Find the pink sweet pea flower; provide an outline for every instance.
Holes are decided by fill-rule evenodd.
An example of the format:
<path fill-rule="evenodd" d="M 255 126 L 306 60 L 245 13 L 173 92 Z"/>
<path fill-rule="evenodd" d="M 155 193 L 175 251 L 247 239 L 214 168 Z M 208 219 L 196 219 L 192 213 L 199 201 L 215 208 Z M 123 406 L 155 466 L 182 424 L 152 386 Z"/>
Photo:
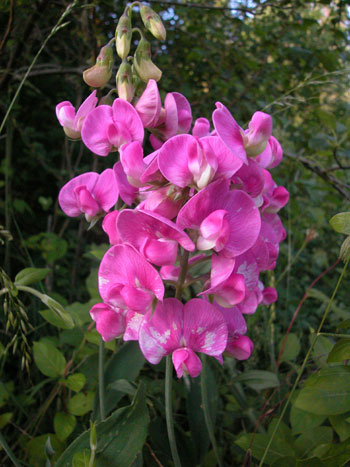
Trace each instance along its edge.
<path fill-rule="evenodd" d="M 124 311 L 118 308 L 111 308 L 108 304 L 102 303 L 98 303 L 91 308 L 90 313 L 91 317 L 96 323 L 96 328 L 99 333 L 104 341 L 110 341 L 118 337 L 122 336 L 125 330 L 125 322 Z"/>
<path fill-rule="evenodd" d="M 200 375 L 202 364 L 195 352 L 199 352 L 219 358 L 226 347 L 227 339 L 227 326 L 222 314 L 212 305 L 208 302 L 200 299 L 192 299 L 184 305 L 178 300 L 174 298 L 166 298 L 163 303 L 158 303 L 153 314 L 149 312 L 144 318 L 139 329 L 139 342 L 141 350 L 148 361 L 153 364 L 157 364 L 165 356 L 171 354 L 174 366 L 178 377 L 182 376 L 184 372 L 189 373 L 192 378 Z"/>
<path fill-rule="evenodd" d="M 247 193 L 252 197 L 255 198 L 261 194 L 264 188 L 265 181 L 264 172 L 262 168 L 253 160 L 249 159 L 247 164 L 243 164 L 241 168 L 236 172 L 232 179 L 233 183 Z"/>
<path fill-rule="evenodd" d="M 277 186 L 272 177 L 270 173 L 266 170 L 264 170 L 265 183 L 263 193 L 263 204 L 261 208 L 262 212 L 276 213 L 283 207 L 288 203 L 289 197 L 289 192 L 282 186 Z"/>
<path fill-rule="evenodd" d="M 218 102 L 216 104 L 217 108 L 213 114 L 213 121 L 215 129 L 218 135 L 231 151 L 244 162 L 247 163 L 247 157 L 255 157 L 263 152 L 272 133 L 272 118 L 268 114 L 261 112 L 255 112 L 248 125 L 248 129 L 244 130 L 239 126 L 225 106 Z"/>
<path fill-rule="evenodd" d="M 116 223 L 119 213 L 116 209 L 106 215 L 103 220 L 102 225 L 104 232 L 108 235 L 110 244 L 113 245 L 117 244 L 122 242 L 121 241 L 119 235 L 116 228 Z"/>
<path fill-rule="evenodd" d="M 156 81 L 150 79 L 145 90 L 136 104 L 135 107 L 141 118 L 143 125 L 152 131 L 150 138 L 151 143 L 155 149 L 159 149 L 165 141 L 177 134 L 187 133 L 191 127 L 192 119 L 192 114 L 190 104 L 184 96 L 177 92 L 169 93 L 165 96 L 164 108 L 161 107 L 161 101 Z"/>
<path fill-rule="evenodd" d="M 229 180 L 217 180 L 200 191 L 195 195 L 183 206 L 178 215 L 177 220 L 178 226 L 183 229 L 192 229 L 198 231 L 197 246 L 208 249 L 212 248 L 216 251 L 222 251 L 225 256 L 234 257 L 242 254 L 254 245 L 260 232 L 261 221 L 259 211 L 253 200 L 245 193 L 239 190 L 229 191 Z"/>
<path fill-rule="evenodd" d="M 143 149 L 141 143 L 138 141 L 134 141 L 123 145 L 120 150 L 120 160 L 123 167 L 124 173 L 126 174 L 128 182 L 133 186 L 138 188 L 144 185 L 140 181 L 141 177 L 147 167 L 143 157 Z"/>
<path fill-rule="evenodd" d="M 109 211 L 117 201 L 119 195 L 119 191 L 114 173 L 112 169 L 107 169 L 100 174 L 93 172 L 89 172 L 78 176 L 74 178 L 61 188 L 58 199 L 61 208 L 69 217 L 76 217 L 83 213 L 88 221 Z"/>
<path fill-rule="evenodd" d="M 152 211 L 160 215 L 169 219 L 173 219 L 178 213 L 181 208 L 182 204 L 182 191 L 172 185 L 162 187 L 156 190 L 146 191 L 142 192 L 142 197 L 145 198 L 136 208 L 137 209 Z"/>
<path fill-rule="evenodd" d="M 242 161 L 235 156 L 222 142 L 217 136 L 209 136 L 199 139 L 189 135 L 177 135 L 166 142 L 159 151 L 158 158 L 159 169 L 165 178 L 175 185 L 182 188 L 195 185 L 199 190 L 206 186 L 212 181 L 219 178 L 229 179 L 239 170 L 242 165 Z"/>
<path fill-rule="evenodd" d="M 122 165 L 120 161 L 114 164 L 113 169 L 117 182 L 121 199 L 128 205 L 131 206 L 135 200 L 136 197 L 139 192 L 138 188 L 131 185 L 130 184 L 125 173 Z"/>
<path fill-rule="evenodd" d="M 263 168 L 273 168 L 277 166 L 282 161 L 283 155 L 283 151 L 281 145 L 275 137 L 271 136 L 268 141 L 265 149 L 260 155 L 256 157 L 256 162 Z"/>
<path fill-rule="evenodd" d="M 201 117 L 196 120 L 193 127 L 192 132 L 193 136 L 200 138 L 211 135 L 210 134 L 210 123 L 208 119 Z"/>
<path fill-rule="evenodd" d="M 139 210 L 132 210 L 126 209 L 119 213 L 117 224 L 117 230 L 120 237 L 123 241 L 132 245 L 147 259 L 152 263 L 158 266 L 171 265 L 175 263 L 179 244 L 185 249 L 189 251 L 194 251 L 195 247 L 191 239 L 175 224 L 168 219 L 153 212 L 147 212 Z"/>
<path fill-rule="evenodd" d="M 68 101 L 64 101 L 60 103 L 56 106 L 56 115 L 67 136 L 72 139 L 79 139 L 81 135 L 81 131 L 83 123 L 88 114 L 96 107 L 98 100 L 96 96 L 96 89 L 90 95 L 81 105 L 75 113 L 75 109 L 72 104 Z"/>
<path fill-rule="evenodd" d="M 134 107 L 128 102 L 119 98 L 114 100 L 112 107 L 108 105 L 101 105 L 94 109 L 86 118 L 83 125 L 81 133 L 84 144 L 94 153 L 101 156 L 107 156 L 110 152 L 117 151 L 124 144 L 133 141 L 138 141 L 142 143 L 144 135 L 144 130 L 142 122 Z"/>
<path fill-rule="evenodd" d="M 118 244 L 109 249 L 105 254 L 101 262 L 98 275 L 99 277 L 99 292 L 104 302 L 116 308 L 130 309 L 143 314 L 149 310 L 152 304 L 154 297 L 162 301 L 164 294 L 164 285 L 156 269 L 148 263 L 146 259 L 133 247 L 127 244 L 120 245 Z"/>

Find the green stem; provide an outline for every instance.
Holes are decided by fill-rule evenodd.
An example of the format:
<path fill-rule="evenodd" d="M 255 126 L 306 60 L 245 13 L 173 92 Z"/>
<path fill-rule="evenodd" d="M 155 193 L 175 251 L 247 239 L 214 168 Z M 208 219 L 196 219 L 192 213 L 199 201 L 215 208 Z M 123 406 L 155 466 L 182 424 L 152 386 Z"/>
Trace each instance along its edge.
<path fill-rule="evenodd" d="M 99 397 L 100 415 L 100 419 L 103 420 L 105 419 L 105 397 L 104 376 L 104 343 L 102 339 L 101 339 L 99 347 L 99 365 L 98 369 L 99 375 Z"/>
<path fill-rule="evenodd" d="M 270 448 L 271 444 L 278 429 L 281 421 L 285 413 L 291 399 L 298 384 L 300 380 L 307 362 L 317 340 L 321 332 L 321 330 L 330 310 L 334 299 L 340 285 L 343 279 L 349 260 L 347 260 L 344 266 L 335 288 L 320 323 L 319 327 L 312 340 L 311 344 L 300 369 L 291 391 L 273 431 L 264 452 L 262 459 L 260 460 L 259 467 L 263 467 L 264 460 Z"/>
<path fill-rule="evenodd" d="M 6 453 L 9 458 L 16 467 L 22 467 L 20 463 L 18 461 L 8 445 L 2 434 L 0 432 L 0 444 Z"/>
<path fill-rule="evenodd" d="M 338 338 L 346 338 L 350 339 L 350 334 L 342 334 L 330 333 L 326 333 L 320 332 L 322 333 L 318 333 L 318 337 L 319 336 L 333 337 Z"/>
<path fill-rule="evenodd" d="M 168 436 L 170 446 L 173 460 L 175 467 L 181 467 L 181 464 L 177 448 L 176 443 L 172 410 L 172 375 L 173 371 L 172 358 L 170 354 L 166 358 L 166 363 L 165 386 L 165 400 L 166 420 Z"/>
<path fill-rule="evenodd" d="M 188 267 L 189 251 L 185 250 L 184 250 L 180 260 L 180 271 L 178 280 L 176 288 L 176 293 L 175 297 L 180 300 L 181 300 L 183 290 L 183 286 L 185 281 L 186 276 Z"/>
<path fill-rule="evenodd" d="M 212 420 L 209 408 L 209 400 L 207 380 L 207 365 L 206 356 L 202 354 L 202 361 L 201 384 L 201 394 L 204 413 L 205 420 L 207 429 L 211 443 L 213 447 L 217 461 L 217 464 L 221 467 L 223 465 L 220 458 L 218 449 L 215 437 L 213 421 Z"/>

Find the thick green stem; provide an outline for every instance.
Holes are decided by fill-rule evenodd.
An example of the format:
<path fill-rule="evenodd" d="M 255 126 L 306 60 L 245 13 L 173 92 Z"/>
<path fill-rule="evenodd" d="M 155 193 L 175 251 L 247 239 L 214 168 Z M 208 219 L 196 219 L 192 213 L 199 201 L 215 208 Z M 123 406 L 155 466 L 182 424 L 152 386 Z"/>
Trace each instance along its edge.
<path fill-rule="evenodd" d="M 273 431 L 271 435 L 268 443 L 265 449 L 262 459 L 260 460 L 259 467 L 263 467 L 264 460 L 269 450 L 275 435 L 279 427 L 281 421 L 284 415 L 292 397 L 297 386 L 303 373 L 306 364 L 317 340 L 321 332 L 321 330 L 330 310 L 334 299 L 340 285 L 343 279 L 349 260 L 347 260 L 344 266 L 335 288 L 320 323 L 316 333 L 315 333 L 308 351 L 305 357 L 291 391 Z"/>
<path fill-rule="evenodd" d="M 170 354 L 166 358 L 166 363 L 165 386 L 165 400 L 166 420 L 168 435 L 169 442 L 171 450 L 173 461 L 176 467 L 181 467 L 181 463 L 177 449 L 174 428 L 172 408 L 172 375 L 173 371 L 172 358 Z"/>
<path fill-rule="evenodd" d="M 99 396 L 100 416 L 101 420 L 105 420 L 105 397 L 104 376 L 104 343 L 102 339 L 101 339 L 99 347 L 99 364 L 98 368 L 99 374 Z"/>

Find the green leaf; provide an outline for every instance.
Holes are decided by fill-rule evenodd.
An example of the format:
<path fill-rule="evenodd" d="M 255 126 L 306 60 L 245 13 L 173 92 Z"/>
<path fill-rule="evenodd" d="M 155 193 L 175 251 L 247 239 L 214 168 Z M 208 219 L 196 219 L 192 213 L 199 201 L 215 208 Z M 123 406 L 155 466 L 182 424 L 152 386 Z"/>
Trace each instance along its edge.
<path fill-rule="evenodd" d="M 68 414 L 64 412 L 58 412 L 55 414 L 54 421 L 54 428 L 57 436 L 60 440 L 64 441 L 73 431 L 76 425 L 76 419 L 74 415 Z"/>
<path fill-rule="evenodd" d="M 68 401 L 67 406 L 68 411 L 72 414 L 78 416 L 82 416 L 91 411 L 93 407 L 93 403 L 95 395 L 94 392 L 88 392 L 84 394 L 80 392 L 74 396 Z"/>
<path fill-rule="evenodd" d="M 57 436 L 53 434 L 49 433 L 31 439 L 26 446 L 26 451 L 29 458 L 27 461 L 31 467 L 40 467 L 45 465 L 46 461 L 45 445 L 46 445 L 48 437 L 50 437 L 50 441 L 53 449 L 55 453 L 52 458 L 53 463 L 59 456 L 62 452 L 64 448 L 63 442 L 59 440 Z"/>
<path fill-rule="evenodd" d="M 335 363 L 350 359 L 350 337 L 349 335 L 349 339 L 345 338 L 338 341 L 333 348 L 328 357 L 327 363 Z"/>
<path fill-rule="evenodd" d="M 75 453 L 72 463 L 72 467 L 91 467 L 95 466 L 96 464 L 95 462 L 90 466 L 91 451 L 89 449 L 85 449 L 82 451 L 78 451 L 80 452 Z"/>
<path fill-rule="evenodd" d="M 147 436 L 147 431 L 149 420 L 144 386 L 141 384 L 131 405 L 118 409 L 109 417 L 96 425 L 98 445 L 96 453 L 96 466 L 111 466 L 116 465 L 116 459 L 118 467 L 129 467 L 137 457 L 138 453 L 141 451 Z M 90 429 L 78 437 L 65 451 L 58 460 L 55 467 L 71 467 L 73 456 L 78 452 L 89 448 L 90 442 Z"/>
<path fill-rule="evenodd" d="M 134 396 L 136 392 L 136 388 L 128 381 L 124 379 L 119 379 L 108 385 L 107 391 L 112 390 L 110 389 L 120 392 Z"/>
<path fill-rule="evenodd" d="M 45 268 L 25 268 L 18 273 L 15 278 L 15 284 L 16 286 L 20 285 L 25 286 L 38 282 L 44 279 L 50 273 L 50 269 Z"/>
<path fill-rule="evenodd" d="M 76 373 L 76 374 L 71 375 L 65 380 L 64 381 L 65 386 L 74 391 L 77 392 L 81 391 L 81 390 L 84 386 L 86 382 L 86 378 L 84 374 L 80 373 Z"/>
<path fill-rule="evenodd" d="M 66 361 L 62 353 L 53 345 L 46 341 L 46 342 L 38 341 L 40 342 L 34 342 L 33 349 L 34 360 L 36 365 L 41 372 L 46 376 L 53 378 L 63 376 L 65 369 L 66 365 Z"/>
<path fill-rule="evenodd" d="M 48 309 L 39 312 L 42 317 L 48 322 L 54 326 L 63 329 L 72 329 L 73 326 L 74 328 L 74 323 L 70 322 L 68 317 L 68 320 L 64 318 L 56 312 L 50 309 Z M 64 317 L 67 317 L 66 313 Z"/>
<path fill-rule="evenodd" d="M 7 412 L 0 415 L 0 430 L 2 430 L 8 423 L 11 419 L 13 415 L 13 413 L 11 412 Z"/>
<path fill-rule="evenodd" d="M 337 232 L 342 233 L 348 235 L 350 235 L 350 212 L 345 212 L 334 215 L 329 221 L 333 229 Z"/>
<path fill-rule="evenodd" d="M 280 383 L 276 374 L 268 371 L 260 370 L 251 370 L 243 373 L 233 379 L 234 383 L 238 382 L 246 384 L 253 389 L 258 390 L 256 391 L 263 390 L 269 388 L 278 387 Z"/>
<path fill-rule="evenodd" d="M 336 415 L 344 413 L 348 411 L 350 406 L 350 367 L 342 366 L 337 366 L 333 367 L 326 367 L 322 369 L 317 373 L 309 377 L 306 381 L 294 403 L 296 407 L 315 414 L 324 415 Z"/>
<path fill-rule="evenodd" d="M 342 467 L 349 464 L 348 463 L 350 460 L 350 438 L 345 441 L 340 443 L 334 444 L 330 444 L 328 449 L 321 458 L 322 461 L 326 467 Z"/>
<path fill-rule="evenodd" d="M 72 329 L 74 326 L 74 322 L 70 314 L 64 309 L 62 305 L 51 297 L 45 294 L 41 294 L 40 298 L 42 302 L 43 303 L 48 306 L 51 311 L 57 315 L 59 319 L 60 317 L 60 321 L 64 322 L 66 327 L 65 329 Z"/>
<path fill-rule="evenodd" d="M 348 414 L 343 414 L 341 415 L 336 415 L 328 417 L 331 424 L 334 430 L 335 430 L 339 437 L 341 441 L 344 441 L 350 437 L 350 424 L 346 420 Z"/>
<path fill-rule="evenodd" d="M 293 433 L 296 434 L 302 433 L 313 429 L 319 426 L 323 423 L 327 416 L 322 415 L 318 415 L 310 413 L 298 408 L 294 404 L 290 411 L 290 421 L 292 428 Z"/>
<path fill-rule="evenodd" d="M 295 442 L 295 446 L 298 457 L 303 458 L 311 456 L 312 452 L 315 448 L 321 444 L 327 444 L 332 442 L 333 435 L 333 431 L 331 427 L 321 426 L 312 429 L 303 433 L 299 436 Z"/>
<path fill-rule="evenodd" d="M 301 348 L 299 338 L 294 333 L 290 333 L 287 338 L 286 344 L 283 352 L 281 361 L 291 361 L 295 359 L 298 355 L 300 351 Z M 279 349 L 280 349 L 283 341 L 283 338 L 280 343 Z"/>
<path fill-rule="evenodd" d="M 138 375 L 145 362 L 145 360 L 141 352 L 137 342 L 130 341 L 124 344 L 120 349 L 110 360 L 106 366 L 105 371 L 105 386 L 107 387 L 116 380 L 124 379 L 128 381 L 134 381 Z M 124 392 L 113 389 L 111 389 L 105 392 L 105 408 L 106 414 L 110 413 L 117 405 L 120 399 L 124 396 Z M 97 394 L 94 406 L 94 411 L 98 419 L 100 413 L 99 408 L 98 397 Z"/>

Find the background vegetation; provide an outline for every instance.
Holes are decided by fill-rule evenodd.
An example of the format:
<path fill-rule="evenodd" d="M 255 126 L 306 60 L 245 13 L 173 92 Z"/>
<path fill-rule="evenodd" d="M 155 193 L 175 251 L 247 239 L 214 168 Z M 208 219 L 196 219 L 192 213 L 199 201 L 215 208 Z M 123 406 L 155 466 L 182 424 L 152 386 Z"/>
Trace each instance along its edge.
<path fill-rule="evenodd" d="M 153 60 L 164 73 L 160 85 L 163 94 L 175 90 L 184 94 L 191 103 L 194 117 L 210 117 L 217 101 L 223 102 L 243 126 L 256 110 L 264 110 L 274 116 L 274 134 L 284 146 L 284 162 L 272 174 L 279 185 L 286 185 L 292 198 L 281 214 L 289 236 L 282 245 L 278 266 L 266 279 L 267 284 L 278 287 L 279 299 L 273 307 L 263 308 L 248 319 L 249 335 L 256 345 L 251 359 L 244 363 L 226 360 L 223 369 L 211 362 L 204 376 L 210 389 L 207 404 L 214 422 L 219 454 L 224 465 L 258 465 L 338 280 L 343 264 L 336 263 L 342 238 L 330 228 L 329 219 L 338 212 L 346 211 L 350 197 L 349 28 L 349 8 L 345 0 L 218 1 L 169 2 L 154 0 L 149 4 L 162 15 L 168 34 L 166 43 L 153 43 Z M 55 104 L 66 99 L 77 105 L 90 93 L 82 78 L 82 71 L 94 63 L 99 50 L 112 36 L 125 4 L 114 0 L 77 1 L 59 30 L 52 36 L 29 74 L 1 134 L 0 186 L 2 283 L 11 293 L 2 292 L 0 414 L 1 442 L 0 465 L 8 465 L 9 448 L 21 465 L 42 466 L 49 457 L 52 464 L 73 465 L 89 465 L 91 450 L 88 431 L 73 448 L 65 449 L 89 427 L 89 420 L 100 420 L 98 401 L 98 338 L 87 311 L 99 300 L 96 278 L 98 263 L 108 245 L 101 228 L 86 232 L 86 221 L 66 218 L 57 205 L 58 190 L 67 180 L 88 170 L 101 171 L 111 163 L 90 153 L 81 143 L 66 140 L 54 114 Z M 266 465 L 344 466 L 350 459 L 349 340 L 345 337 L 349 328 L 347 273 L 322 329 L 325 334 L 343 333 L 343 339 L 321 334 L 308 358 L 298 389 L 284 414 L 265 461 Z M 114 436 L 117 442 L 105 450 L 97 465 L 106 465 L 118 456 L 119 465 L 171 465 L 164 419 L 163 388 L 164 365 L 150 368 L 134 343 L 115 342 L 107 344 L 105 374 L 107 416 L 113 412 L 109 425 L 97 425 L 97 454 L 107 436 Z M 70 3 L 65 0 L 12 0 L 0 3 L 0 111 L 4 116 L 25 72 L 55 24 Z M 176 382 L 174 400 L 176 429 L 183 465 L 216 465 L 216 457 L 205 430 L 198 380 Z M 311 288 L 289 335 L 281 362 L 278 358 L 281 342 L 295 311 L 310 284 L 329 268 L 328 272 Z M 337 388 L 342 394 L 334 407 L 328 403 Z M 42 272 L 31 271 L 15 277 L 23 268 L 38 267 Z M 37 294 L 22 289 L 32 284 Z M 47 444 L 48 434 L 55 455 Z M 128 429 L 121 423 L 128 418 Z"/>

